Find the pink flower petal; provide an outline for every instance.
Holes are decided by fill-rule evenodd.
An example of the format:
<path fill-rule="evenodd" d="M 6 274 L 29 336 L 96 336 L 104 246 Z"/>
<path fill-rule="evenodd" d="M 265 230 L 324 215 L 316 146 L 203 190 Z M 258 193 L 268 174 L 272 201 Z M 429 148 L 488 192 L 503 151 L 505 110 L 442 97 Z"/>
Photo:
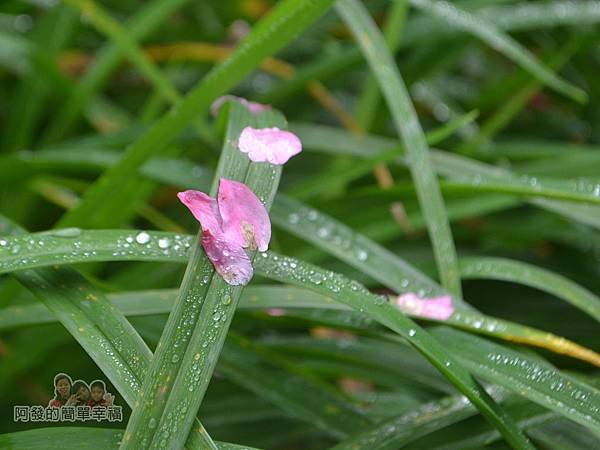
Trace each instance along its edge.
<path fill-rule="evenodd" d="M 217 203 L 215 199 L 202 192 L 193 190 L 188 190 L 183 192 L 179 192 L 177 195 L 180 201 L 191 211 L 194 216 L 200 223 L 203 231 L 207 231 L 214 235 L 220 234 L 222 230 L 222 222 Z"/>
<path fill-rule="evenodd" d="M 253 270 L 250 259 L 243 249 L 236 244 L 230 242 L 227 238 L 222 235 L 214 236 L 209 232 L 204 231 L 202 238 L 202 245 L 209 259 L 217 271 L 229 285 L 246 285 L 251 279 L 253 275 Z"/>
<path fill-rule="evenodd" d="M 443 296 L 432 298 L 428 298 L 424 299 L 420 298 L 414 293 L 407 293 L 397 297 L 395 303 L 402 311 L 416 316 L 440 320 L 446 320 L 454 313 L 454 307 L 450 296 Z"/>
<path fill-rule="evenodd" d="M 299 138 L 294 134 L 287 131 L 283 131 L 278 128 L 269 128 L 257 129 L 250 127 L 245 127 L 239 138 L 238 147 L 243 153 L 247 153 L 250 159 L 255 162 L 263 162 L 267 161 L 273 164 L 281 165 L 287 162 L 289 158 L 301 152 L 302 146 Z"/>
<path fill-rule="evenodd" d="M 219 210 L 223 221 L 223 231 L 227 239 L 242 247 L 266 251 L 271 237 L 271 223 L 266 208 L 258 198 L 245 184 L 235 181 L 221 178 L 219 186 L 218 199 Z"/>
<path fill-rule="evenodd" d="M 267 310 L 267 314 L 273 317 L 277 317 L 284 316 L 285 314 L 285 310 L 281 308 L 270 308 L 268 309 Z"/>
<path fill-rule="evenodd" d="M 212 116 L 216 116 L 220 109 L 226 101 L 231 100 L 235 100 L 239 101 L 242 105 L 246 106 L 252 114 L 256 114 L 263 111 L 270 110 L 272 106 L 250 101 L 249 101 L 244 98 L 232 95 L 225 95 L 216 99 L 212 104 L 210 108 Z"/>

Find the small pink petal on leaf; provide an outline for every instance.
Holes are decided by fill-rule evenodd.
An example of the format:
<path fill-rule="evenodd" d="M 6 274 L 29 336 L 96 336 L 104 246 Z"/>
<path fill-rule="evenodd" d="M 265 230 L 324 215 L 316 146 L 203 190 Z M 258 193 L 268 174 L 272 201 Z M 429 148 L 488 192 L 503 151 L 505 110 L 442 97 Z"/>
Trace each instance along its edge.
<path fill-rule="evenodd" d="M 271 109 L 271 106 L 255 102 L 249 101 L 244 98 L 232 95 L 225 95 L 216 99 L 212 104 L 210 108 L 212 116 L 217 116 L 218 112 L 225 102 L 232 100 L 236 100 L 246 107 L 252 114 L 256 114 Z"/>
<path fill-rule="evenodd" d="M 222 235 L 213 235 L 209 232 L 204 232 L 202 238 L 202 245 L 209 259 L 217 271 L 229 285 L 245 285 L 249 282 L 253 275 L 253 270 L 250 259 L 243 249 L 236 244 L 230 242 L 227 238 Z"/>
<path fill-rule="evenodd" d="M 223 231 L 227 238 L 241 247 L 266 251 L 271 237 L 271 225 L 267 210 L 258 197 L 245 184 L 235 181 L 221 178 L 218 193 L 218 204 L 223 223 Z"/>
<path fill-rule="evenodd" d="M 275 127 L 271 128 L 256 129 L 251 127 L 247 127 L 243 129 L 238 141 L 238 147 L 243 153 L 247 153 L 250 159 L 255 162 L 263 162 L 267 161 L 273 164 L 281 165 L 287 162 L 289 158 L 301 152 L 302 146 L 300 139 L 294 134 L 290 132 L 281 130 Z"/>
<path fill-rule="evenodd" d="M 188 190 L 183 192 L 179 192 L 177 195 L 180 201 L 191 211 L 194 216 L 200 223 L 203 230 L 209 232 L 213 235 L 221 234 L 222 224 L 221 218 L 216 200 L 203 192 L 192 190 Z"/>
<path fill-rule="evenodd" d="M 270 308 L 268 309 L 267 310 L 267 314 L 273 317 L 277 317 L 284 316 L 285 314 L 285 310 L 281 308 Z"/>
<path fill-rule="evenodd" d="M 407 293 L 397 297 L 395 301 L 396 304 L 402 311 L 416 316 L 440 320 L 446 320 L 454 313 L 454 307 L 450 296 L 443 296 L 423 299 L 412 293 Z"/>

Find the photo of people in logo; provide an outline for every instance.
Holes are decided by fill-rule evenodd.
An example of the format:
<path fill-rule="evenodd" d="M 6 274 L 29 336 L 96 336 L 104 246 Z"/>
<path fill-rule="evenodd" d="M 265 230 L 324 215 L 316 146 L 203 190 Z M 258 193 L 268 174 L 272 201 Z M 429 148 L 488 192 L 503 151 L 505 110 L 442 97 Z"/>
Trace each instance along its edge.
<path fill-rule="evenodd" d="M 97 379 L 89 383 L 80 379 L 74 381 L 67 373 L 57 373 L 53 380 L 54 394 L 47 406 L 37 405 L 14 405 L 14 422 L 76 422 L 97 421 L 120 422 L 124 419 L 121 405 L 114 405 L 115 396 L 108 392 L 104 381 Z"/>
<path fill-rule="evenodd" d="M 88 385 L 84 380 L 77 380 L 73 382 L 70 376 L 64 373 L 59 373 L 54 378 L 54 389 L 55 397 L 49 401 L 48 407 L 77 406 L 87 405 L 91 407 L 98 406 L 109 406 L 113 405 L 114 399 L 114 395 L 107 392 L 105 383 L 101 380 L 94 380 Z"/>

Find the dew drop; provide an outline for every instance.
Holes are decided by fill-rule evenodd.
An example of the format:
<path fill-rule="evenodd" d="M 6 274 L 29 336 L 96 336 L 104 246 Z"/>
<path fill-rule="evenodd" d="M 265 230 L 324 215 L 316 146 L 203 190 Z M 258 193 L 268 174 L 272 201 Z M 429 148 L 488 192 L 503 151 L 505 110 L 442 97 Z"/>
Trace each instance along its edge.
<path fill-rule="evenodd" d="M 159 248 L 163 249 L 167 249 L 170 245 L 170 241 L 168 238 L 164 237 L 165 238 L 161 238 L 158 240 L 158 244 Z"/>
<path fill-rule="evenodd" d="M 368 254 L 365 250 L 361 249 L 360 249 L 356 251 L 356 256 L 359 261 L 366 261 L 368 258 Z"/>
<path fill-rule="evenodd" d="M 150 240 L 151 239 L 149 234 L 146 232 L 140 232 L 136 237 L 135 239 L 137 243 L 142 244 L 147 244 Z"/>
<path fill-rule="evenodd" d="M 416 330 L 412 329 L 410 329 L 408 333 L 410 337 L 412 337 L 416 335 Z"/>

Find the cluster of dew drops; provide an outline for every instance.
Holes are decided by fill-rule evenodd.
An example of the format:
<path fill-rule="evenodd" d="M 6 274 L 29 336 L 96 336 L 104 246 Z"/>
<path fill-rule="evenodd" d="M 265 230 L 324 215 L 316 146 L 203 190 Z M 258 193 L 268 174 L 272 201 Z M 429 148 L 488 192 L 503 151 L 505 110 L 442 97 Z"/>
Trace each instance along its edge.
<path fill-rule="evenodd" d="M 512 355 L 490 352 L 487 356 L 488 360 L 497 366 L 511 367 L 518 367 L 524 371 L 526 380 L 535 386 L 548 386 L 551 391 L 556 393 L 560 393 L 568 396 L 593 413 L 594 417 L 600 414 L 600 408 L 596 399 L 590 398 L 590 393 L 577 388 L 577 385 L 571 380 L 563 376 L 557 371 L 550 367 L 545 367 L 537 363 Z M 551 396 L 546 396 L 547 400 L 561 407 L 566 407 L 564 403 L 555 399 Z M 573 413 L 576 411 L 571 407 Z"/>
<path fill-rule="evenodd" d="M 300 213 L 296 212 L 289 213 L 287 217 L 287 222 L 295 228 L 300 229 L 309 236 L 316 236 L 320 242 L 326 242 L 334 246 L 338 250 L 342 251 L 360 262 L 366 262 L 369 256 L 368 252 L 357 244 L 352 235 L 351 231 L 343 226 L 330 222 L 326 218 L 322 218 L 317 211 L 305 207 Z"/>

